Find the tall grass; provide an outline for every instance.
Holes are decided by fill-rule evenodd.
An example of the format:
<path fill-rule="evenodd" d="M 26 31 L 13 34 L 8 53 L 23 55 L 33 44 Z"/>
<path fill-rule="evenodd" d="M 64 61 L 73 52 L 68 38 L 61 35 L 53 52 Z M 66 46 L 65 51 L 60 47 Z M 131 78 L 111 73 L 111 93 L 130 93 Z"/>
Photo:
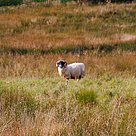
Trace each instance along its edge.
<path fill-rule="evenodd" d="M 37 80 L 33 79 L 19 80 L 21 79 L 10 80 L 12 79 L 1 80 L 0 84 L 1 90 L 0 101 L 1 99 L 1 117 L 0 117 L 2 121 L 0 125 L 1 129 L 0 130 L 1 135 L 13 134 L 22 135 L 47 135 L 45 134 L 52 135 L 106 135 L 104 134 L 113 135 L 135 135 L 135 112 L 136 106 L 135 95 L 135 88 L 136 80 L 129 78 L 124 79 L 122 78 L 113 78 L 109 76 L 100 76 L 102 77 L 92 80 L 87 78 L 81 81 L 78 87 L 76 82 L 70 82 L 69 86 L 65 86 L 65 84 L 57 78 L 53 79 Z"/>

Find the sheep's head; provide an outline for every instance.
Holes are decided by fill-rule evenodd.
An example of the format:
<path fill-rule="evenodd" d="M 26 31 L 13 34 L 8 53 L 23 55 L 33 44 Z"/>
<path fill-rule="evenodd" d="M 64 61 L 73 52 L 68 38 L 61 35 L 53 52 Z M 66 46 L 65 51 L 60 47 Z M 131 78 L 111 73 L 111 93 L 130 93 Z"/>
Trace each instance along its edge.
<path fill-rule="evenodd" d="M 56 67 L 63 68 L 65 68 L 67 66 L 67 62 L 63 60 L 60 60 L 56 62 Z"/>

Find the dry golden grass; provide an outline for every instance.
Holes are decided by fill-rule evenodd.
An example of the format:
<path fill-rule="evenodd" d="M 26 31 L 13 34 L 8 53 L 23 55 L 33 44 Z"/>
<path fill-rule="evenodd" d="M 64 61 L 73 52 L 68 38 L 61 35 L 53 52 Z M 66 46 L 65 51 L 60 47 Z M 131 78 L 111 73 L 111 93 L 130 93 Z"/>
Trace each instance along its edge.
<path fill-rule="evenodd" d="M 87 52 L 86 54 L 80 55 L 79 54 L 75 55 L 70 54 L 64 55 L 14 55 L 1 55 L 0 62 L 0 71 L 1 75 L 0 76 L 1 78 L 12 77 L 33 77 L 42 78 L 58 76 L 56 67 L 55 66 L 56 61 L 60 59 L 66 59 L 68 63 L 77 62 L 84 62 L 87 68 L 87 76 L 90 77 L 94 77 L 100 74 L 109 73 L 116 75 L 120 74 L 128 76 L 131 75 L 136 76 L 136 57 L 135 53 L 118 54 L 101 55 L 89 55 Z"/>
<path fill-rule="evenodd" d="M 133 11 L 135 8 L 135 4 L 131 4 L 126 6 L 122 4 L 123 5 L 114 5 L 109 5 L 90 7 L 86 7 L 67 6 L 45 7 L 26 7 L 22 9 L 16 8 L 11 9 L 7 9 L 4 14 L 0 14 L 0 18 L 1 22 L 0 21 L 1 34 L 0 32 L 1 38 L 0 47 L 4 47 L 27 48 L 43 48 L 41 49 L 62 47 L 67 48 L 70 46 L 77 46 L 79 45 L 88 46 L 94 45 L 92 46 L 107 44 L 114 45 L 123 43 L 127 41 L 136 41 L 135 33 L 134 28 L 135 30 L 135 12 Z"/>

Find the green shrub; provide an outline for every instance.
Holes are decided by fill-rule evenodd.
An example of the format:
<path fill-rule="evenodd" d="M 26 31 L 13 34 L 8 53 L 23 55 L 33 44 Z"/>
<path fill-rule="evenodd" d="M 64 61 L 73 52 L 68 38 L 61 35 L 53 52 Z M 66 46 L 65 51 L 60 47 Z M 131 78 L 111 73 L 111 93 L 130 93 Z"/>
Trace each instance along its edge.
<path fill-rule="evenodd" d="M 91 90 L 82 90 L 78 92 L 76 96 L 77 100 L 81 103 L 86 104 L 92 103 L 96 103 L 97 102 L 96 98 L 97 100 L 97 95 L 95 91 Z"/>
<path fill-rule="evenodd" d="M 23 0 L 0 0 L 0 6 L 7 6 L 14 5 L 18 5 L 23 3 Z"/>

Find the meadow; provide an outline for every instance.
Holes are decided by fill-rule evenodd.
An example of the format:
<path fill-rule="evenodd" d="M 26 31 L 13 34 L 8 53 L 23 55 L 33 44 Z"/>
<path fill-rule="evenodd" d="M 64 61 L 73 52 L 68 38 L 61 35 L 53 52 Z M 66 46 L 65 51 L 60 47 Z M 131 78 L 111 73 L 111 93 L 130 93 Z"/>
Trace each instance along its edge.
<path fill-rule="evenodd" d="M 4 7 L 0 7 L 0 135 L 3 136 L 62 136 L 110 136 L 118 135 L 123 136 L 134 136 L 136 133 L 136 20 L 136 4 L 110 4 L 102 5 L 78 6 L 73 4 L 48 6 L 35 3 L 27 5 Z M 55 64 L 58 59 L 65 59 L 69 63 L 81 61 L 86 64 L 86 77 L 79 82 L 71 80 L 67 86 L 65 81 L 59 77 Z"/>

